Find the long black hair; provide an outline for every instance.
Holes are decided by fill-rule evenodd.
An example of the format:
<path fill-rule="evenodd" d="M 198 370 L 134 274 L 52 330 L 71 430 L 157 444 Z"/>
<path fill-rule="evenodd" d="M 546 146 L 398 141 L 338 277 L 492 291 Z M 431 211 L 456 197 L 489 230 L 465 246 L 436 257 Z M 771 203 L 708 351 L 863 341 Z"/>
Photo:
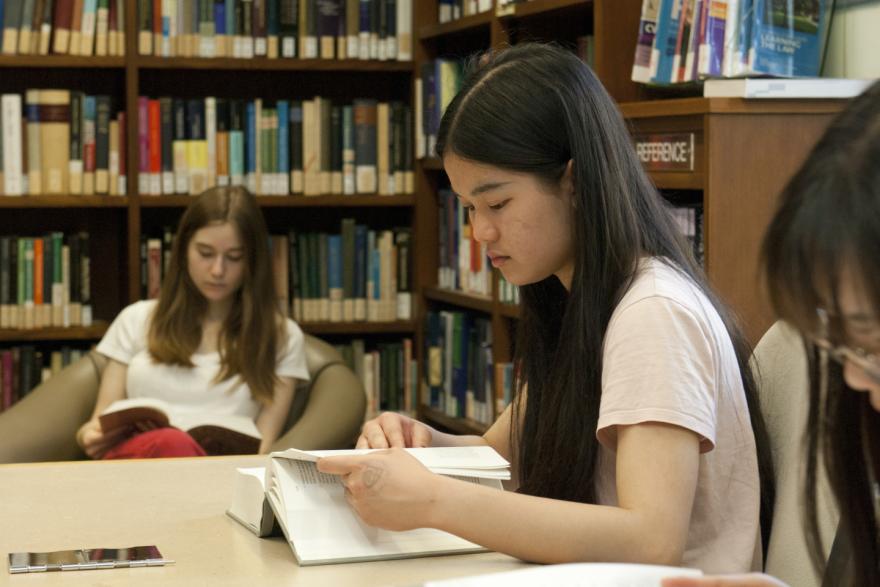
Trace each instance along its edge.
<path fill-rule="evenodd" d="M 568 292 L 555 276 L 521 287 L 521 313 L 514 358 L 518 373 L 510 439 L 520 476 L 520 490 L 533 495 L 589 503 L 596 501 L 594 482 L 599 447 L 594 435 L 600 405 L 603 339 L 613 310 L 633 280 L 640 256 L 663 258 L 695 282 L 714 305 L 726 325 L 736 352 L 757 446 L 762 495 L 762 530 L 769 531 L 774 493 L 769 446 L 748 361 L 751 348 L 730 315 L 709 288 L 703 272 L 677 230 L 663 200 L 644 172 L 618 109 L 588 65 L 558 46 L 527 43 L 474 59 L 460 91 L 448 106 L 439 128 L 437 152 L 442 156 L 448 153 L 511 171 L 529 173 L 548 185 L 557 187 L 571 160 L 575 197 L 571 218 L 575 254 L 573 280 Z M 526 400 L 521 402 L 523 386 L 527 385 Z"/>
<path fill-rule="evenodd" d="M 806 506 L 809 542 L 816 565 L 821 569 L 824 549 L 818 532 L 816 481 L 822 457 L 841 515 L 841 530 L 853 553 L 855 576 L 859 585 L 880 585 L 880 557 L 874 491 L 880 469 L 880 416 L 869 404 L 866 395 L 847 387 L 840 364 L 826 362 L 809 340 L 821 331 L 817 311 L 820 307 L 833 316 L 840 316 L 838 290 L 844 278 L 860 287 L 876 314 L 880 314 L 880 83 L 876 83 L 837 117 L 782 193 L 780 206 L 766 233 L 762 254 L 771 300 L 778 315 L 793 324 L 803 335 L 809 358 L 810 400 L 807 434 Z M 829 336 L 835 344 L 846 343 L 839 320 L 832 318 Z"/>

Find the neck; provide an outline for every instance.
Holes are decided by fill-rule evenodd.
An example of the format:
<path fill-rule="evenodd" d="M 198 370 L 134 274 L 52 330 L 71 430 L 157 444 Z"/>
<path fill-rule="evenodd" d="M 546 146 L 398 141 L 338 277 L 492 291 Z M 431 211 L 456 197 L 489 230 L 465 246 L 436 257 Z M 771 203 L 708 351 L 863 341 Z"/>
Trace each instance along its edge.
<path fill-rule="evenodd" d="M 220 301 L 209 301 L 207 307 L 204 320 L 214 322 L 223 322 L 229 314 L 232 304 L 232 300 L 230 299 Z"/>

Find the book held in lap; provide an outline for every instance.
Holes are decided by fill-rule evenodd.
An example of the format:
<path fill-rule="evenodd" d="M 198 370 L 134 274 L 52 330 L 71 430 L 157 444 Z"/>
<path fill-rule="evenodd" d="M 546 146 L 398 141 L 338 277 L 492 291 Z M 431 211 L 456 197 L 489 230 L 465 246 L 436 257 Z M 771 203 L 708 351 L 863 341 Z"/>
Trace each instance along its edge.
<path fill-rule="evenodd" d="M 256 454 L 259 450 L 261 435 L 252 419 L 245 416 L 225 414 L 197 413 L 183 413 L 176 411 L 172 405 L 162 400 L 151 398 L 126 398 L 112 403 L 99 417 L 102 430 L 106 433 L 122 428 L 127 428 L 136 433 L 138 423 L 151 422 L 157 427 L 174 427 L 186 432 L 210 455 Z"/>

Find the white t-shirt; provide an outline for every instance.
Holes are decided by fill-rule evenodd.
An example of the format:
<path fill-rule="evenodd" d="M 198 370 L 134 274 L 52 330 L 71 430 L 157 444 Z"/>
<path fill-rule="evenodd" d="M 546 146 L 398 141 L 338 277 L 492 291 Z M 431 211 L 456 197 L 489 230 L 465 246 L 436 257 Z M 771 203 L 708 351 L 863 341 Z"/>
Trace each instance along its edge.
<path fill-rule="evenodd" d="M 133 303 L 120 312 L 96 348 L 99 353 L 127 365 L 126 393 L 129 398 L 157 398 L 173 404 L 180 414 L 203 413 L 238 415 L 254 418 L 258 415 L 261 405 L 254 400 L 247 385 L 237 376 L 218 383 L 214 380 L 220 369 L 220 357 L 218 352 L 191 355 L 192 368 L 154 362 L 147 349 L 147 337 L 151 317 L 157 305 L 156 299 Z M 287 344 L 278 353 L 276 376 L 309 380 L 304 350 L 304 337 L 297 324 L 287 319 Z"/>
<path fill-rule="evenodd" d="M 673 424 L 697 433 L 702 442 L 697 486 L 682 565 L 713 573 L 741 572 L 761 569 L 760 510 L 760 489 L 755 440 L 750 424 L 749 411 L 732 342 L 717 311 L 689 278 L 658 259 L 644 259 L 633 283 L 613 312 L 604 339 L 602 389 L 597 437 L 601 444 L 597 485 L 599 503 L 616 506 L 615 426 L 652 422 Z"/>

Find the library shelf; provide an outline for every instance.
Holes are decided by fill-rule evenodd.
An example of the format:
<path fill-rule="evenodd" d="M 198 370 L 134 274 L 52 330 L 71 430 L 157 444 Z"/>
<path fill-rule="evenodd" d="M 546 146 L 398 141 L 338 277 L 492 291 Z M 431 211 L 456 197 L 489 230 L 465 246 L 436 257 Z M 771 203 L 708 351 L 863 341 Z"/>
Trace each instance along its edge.
<path fill-rule="evenodd" d="M 466 293 L 437 287 L 428 287 L 423 289 L 423 294 L 425 298 L 432 301 L 444 303 L 462 307 L 467 309 L 479 311 L 484 313 L 491 314 L 493 309 L 492 297 Z"/>
<path fill-rule="evenodd" d="M 489 426 L 485 424 L 466 418 L 451 417 L 436 409 L 428 406 L 420 406 L 422 418 L 432 424 L 440 426 L 458 434 L 463 434 L 482 435 L 488 430 Z"/>
<path fill-rule="evenodd" d="M 774 99 L 712 98 L 695 97 L 629 102 L 618 104 L 625 119 L 659 118 L 714 114 L 832 114 L 841 110 L 847 100 L 831 99 Z"/>
<path fill-rule="evenodd" d="M 500 315 L 507 318 L 516 319 L 520 319 L 520 309 L 519 305 L 515 304 L 507 303 L 498 303 L 498 311 Z"/>
<path fill-rule="evenodd" d="M 222 70 L 233 71 L 254 70 L 273 71 L 360 72 L 412 73 L 413 64 L 409 61 L 384 61 L 351 59 L 337 60 L 333 59 L 251 58 L 193 58 L 138 56 L 133 60 L 138 69 L 175 70 Z"/>
<path fill-rule="evenodd" d="M 257 200 L 261 207 L 271 208 L 324 207 L 332 208 L 339 207 L 411 207 L 415 201 L 415 196 L 411 194 L 387 196 L 370 195 L 333 195 L 311 196 L 292 195 L 284 196 L 257 196 Z M 164 208 L 187 207 L 192 201 L 194 196 L 185 195 L 163 196 L 141 195 L 139 199 L 140 207 L 151 208 L 157 207 Z"/>
<path fill-rule="evenodd" d="M 429 41 L 452 35 L 459 33 L 467 33 L 479 30 L 483 28 L 488 29 L 493 19 L 494 14 L 494 10 L 489 10 L 484 12 L 464 17 L 448 22 L 435 24 L 431 24 L 424 26 L 419 29 L 419 40 L 424 41 Z"/>
<path fill-rule="evenodd" d="M 398 321 L 378 322 L 374 321 L 356 322 L 318 322 L 298 321 L 298 325 L 307 333 L 315 335 L 360 334 L 392 334 L 396 333 L 411 334 L 416 330 L 414 322 L 410 321 Z"/>
<path fill-rule="evenodd" d="M 122 57 L 55 55 L 1 55 L 0 60 L 0 68 L 38 68 L 71 69 L 82 68 L 95 69 L 99 68 L 110 69 L 125 69 L 126 59 Z"/>
<path fill-rule="evenodd" d="M 533 0 L 529 2 L 511 5 L 512 10 L 499 15 L 500 19 L 521 18 L 537 15 L 547 14 L 551 12 L 567 9 L 584 7 L 592 3 L 592 0 Z"/>
<path fill-rule="evenodd" d="M 442 159 L 438 157 L 428 157 L 420 160 L 423 169 L 427 170 L 436 171 L 442 171 L 444 168 Z"/>
<path fill-rule="evenodd" d="M 97 340 L 103 337 L 109 326 L 108 321 L 95 321 L 91 326 L 54 327 L 35 329 L 0 329 L 0 339 L 3 343 L 18 342 L 68 341 L 84 341 Z"/>
<path fill-rule="evenodd" d="M 75 195 L 29 195 L 20 197 L 14 196 L 0 196 L 0 208 L 16 208 L 20 209 L 27 208 L 128 208 L 130 201 L 128 196 L 113 196 L 95 195 L 91 196 Z"/>

